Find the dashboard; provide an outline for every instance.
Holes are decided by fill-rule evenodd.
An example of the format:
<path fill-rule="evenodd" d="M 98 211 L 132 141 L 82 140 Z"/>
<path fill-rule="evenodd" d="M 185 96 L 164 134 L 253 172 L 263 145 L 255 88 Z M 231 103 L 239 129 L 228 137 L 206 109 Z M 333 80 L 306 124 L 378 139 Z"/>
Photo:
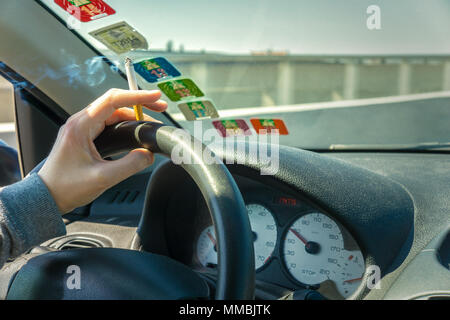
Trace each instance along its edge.
<path fill-rule="evenodd" d="M 274 176 L 263 176 L 251 165 L 228 165 L 245 201 L 254 238 L 257 299 L 278 299 L 304 289 L 316 290 L 329 299 L 409 299 L 450 296 L 449 257 L 450 238 L 449 187 L 450 170 L 447 154 L 379 153 L 329 153 L 325 155 L 284 147 L 280 149 L 280 171 Z M 134 176 L 107 191 L 90 206 L 89 216 L 71 218 L 67 225 L 68 236 L 90 238 L 95 235 L 108 240 L 112 247 L 131 248 L 144 202 L 146 184 L 154 179 L 161 188 L 158 202 L 151 205 L 154 218 L 151 231 L 155 234 L 155 245 L 147 251 L 169 256 L 215 281 L 218 264 L 215 243 L 215 234 L 210 215 L 202 195 L 189 175 L 182 169 L 156 157 L 156 164 L 146 172 Z M 380 289 L 369 289 L 366 285 L 373 266 L 379 267 Z M 156 174 L 162 167 L 166 167 L 162 174 Z"/>

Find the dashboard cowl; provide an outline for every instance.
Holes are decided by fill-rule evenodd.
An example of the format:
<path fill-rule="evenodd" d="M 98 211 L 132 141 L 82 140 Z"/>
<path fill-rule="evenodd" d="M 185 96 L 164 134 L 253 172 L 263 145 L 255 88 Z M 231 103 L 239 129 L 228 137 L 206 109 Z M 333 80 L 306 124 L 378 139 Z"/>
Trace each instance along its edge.
<path fill-rule="evenodd" d="M 279 170 L 272 175 L 261 175 L 263 165 L 250 150 L 261 150 L 261 144 L 252 147 L 251 143 L 235 142 L 233 155 L 229 153 L 230 147 L 225 155 L 222 146 L 210 146 L 218 156 L 227 159 L 229 169 L 231 173 L 249 177 L 300 197 L 305 197 L 332 215 L 349 229 L 365 255 L 366 265 L 378 265 L 382 274 L 399 266 L 391 264 L 403 261 L 396 256 L 401 252 L 408 252 L 412 244 L 412 236 L 414 221 L 414 204 L 408 193 L 403 186 L 391 179 L 366 169 L 341 160 L 317 153 L 285 146 L 279 146 Z"/>

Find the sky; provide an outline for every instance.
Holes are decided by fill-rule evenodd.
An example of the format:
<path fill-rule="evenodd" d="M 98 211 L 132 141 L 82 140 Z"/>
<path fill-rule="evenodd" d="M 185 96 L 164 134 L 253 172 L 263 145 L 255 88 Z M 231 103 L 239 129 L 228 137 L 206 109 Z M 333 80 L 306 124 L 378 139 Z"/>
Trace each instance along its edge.
<path fill-rule="evenodd" d="M 450 1 L 446 0 L 247 0 L 228 0 L 224 1 L 210 0 L 103 0 L 117 11 L 115 15 L 82 24 L 81 34 L 93 41 L 88 35 L 89 32 L 120 21 L 125 20 L 147 38 L 151 49 L 165 48 L 168 40 L 173 40 L 175 50 L 182 44 L 187 51 L 195 51 L 202 50 L 233 54 L 247 54 L 253 51 L 285 51 L 294 54 L 450 54 Z M 365 11 L 370 4 L 380 6 L 381 30 L 368 30 L 366 22 L 369 16 Z M 68 15 L 51 0 L 43 0 L 56 12 L 64 18 Z"/>

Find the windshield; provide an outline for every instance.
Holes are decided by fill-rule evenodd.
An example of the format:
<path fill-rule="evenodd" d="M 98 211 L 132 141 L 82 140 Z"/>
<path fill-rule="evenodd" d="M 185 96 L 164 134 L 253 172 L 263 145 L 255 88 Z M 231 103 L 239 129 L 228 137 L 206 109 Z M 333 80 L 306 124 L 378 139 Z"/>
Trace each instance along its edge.
<path fill-rule="evenodd" d="M 139 86 L 144 89 L 162 89 L 169 104 L 168 112 L 184 129 L 193 130 L 196 121 L 215 129 L 219 137 L 258 135 L 262 128 L 266 133 L 276 129 L 282 144 L 311 149 L 379 148 L 441 145 L 450 141 L 450 40 L 450 3 L 444 0 L 422 1 L 415 0 L 379 1 L 348 0 L 296 1 L 278 0 L 215 1 L 197 0 L 190 1 L 92 0 L 42 0 L 43 4 L 103 55 L 124 72 L 125 57 L 133 58 Z"/>

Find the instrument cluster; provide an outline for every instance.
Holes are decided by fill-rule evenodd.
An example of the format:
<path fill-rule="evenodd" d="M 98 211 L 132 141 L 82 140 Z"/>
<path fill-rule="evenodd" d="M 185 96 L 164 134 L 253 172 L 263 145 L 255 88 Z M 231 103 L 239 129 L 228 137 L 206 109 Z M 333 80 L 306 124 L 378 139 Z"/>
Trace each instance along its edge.
<path fill-rule="evenodd" d="M 243 192 L 254 240 L 256 277 L 261 280 L 276 283 L 282 286 L 293 289 L 304 288 L 321 289 L 322 293 L 330 298 L 347 298 L 355 292 L 361 283 L 365 268 L 364 257 L 358 245 L 346 228 L 330 215 L 312 207 L 295 198 L 281 195 L 273 197 L 261 197 L 261 190 L 253 192 Z M 211 223 L 200 230 L 197 237 L 194 252 L 194 260 L 200 267 L 213 268 L 217 267 L 217 249 L 214 228 Z"/>

